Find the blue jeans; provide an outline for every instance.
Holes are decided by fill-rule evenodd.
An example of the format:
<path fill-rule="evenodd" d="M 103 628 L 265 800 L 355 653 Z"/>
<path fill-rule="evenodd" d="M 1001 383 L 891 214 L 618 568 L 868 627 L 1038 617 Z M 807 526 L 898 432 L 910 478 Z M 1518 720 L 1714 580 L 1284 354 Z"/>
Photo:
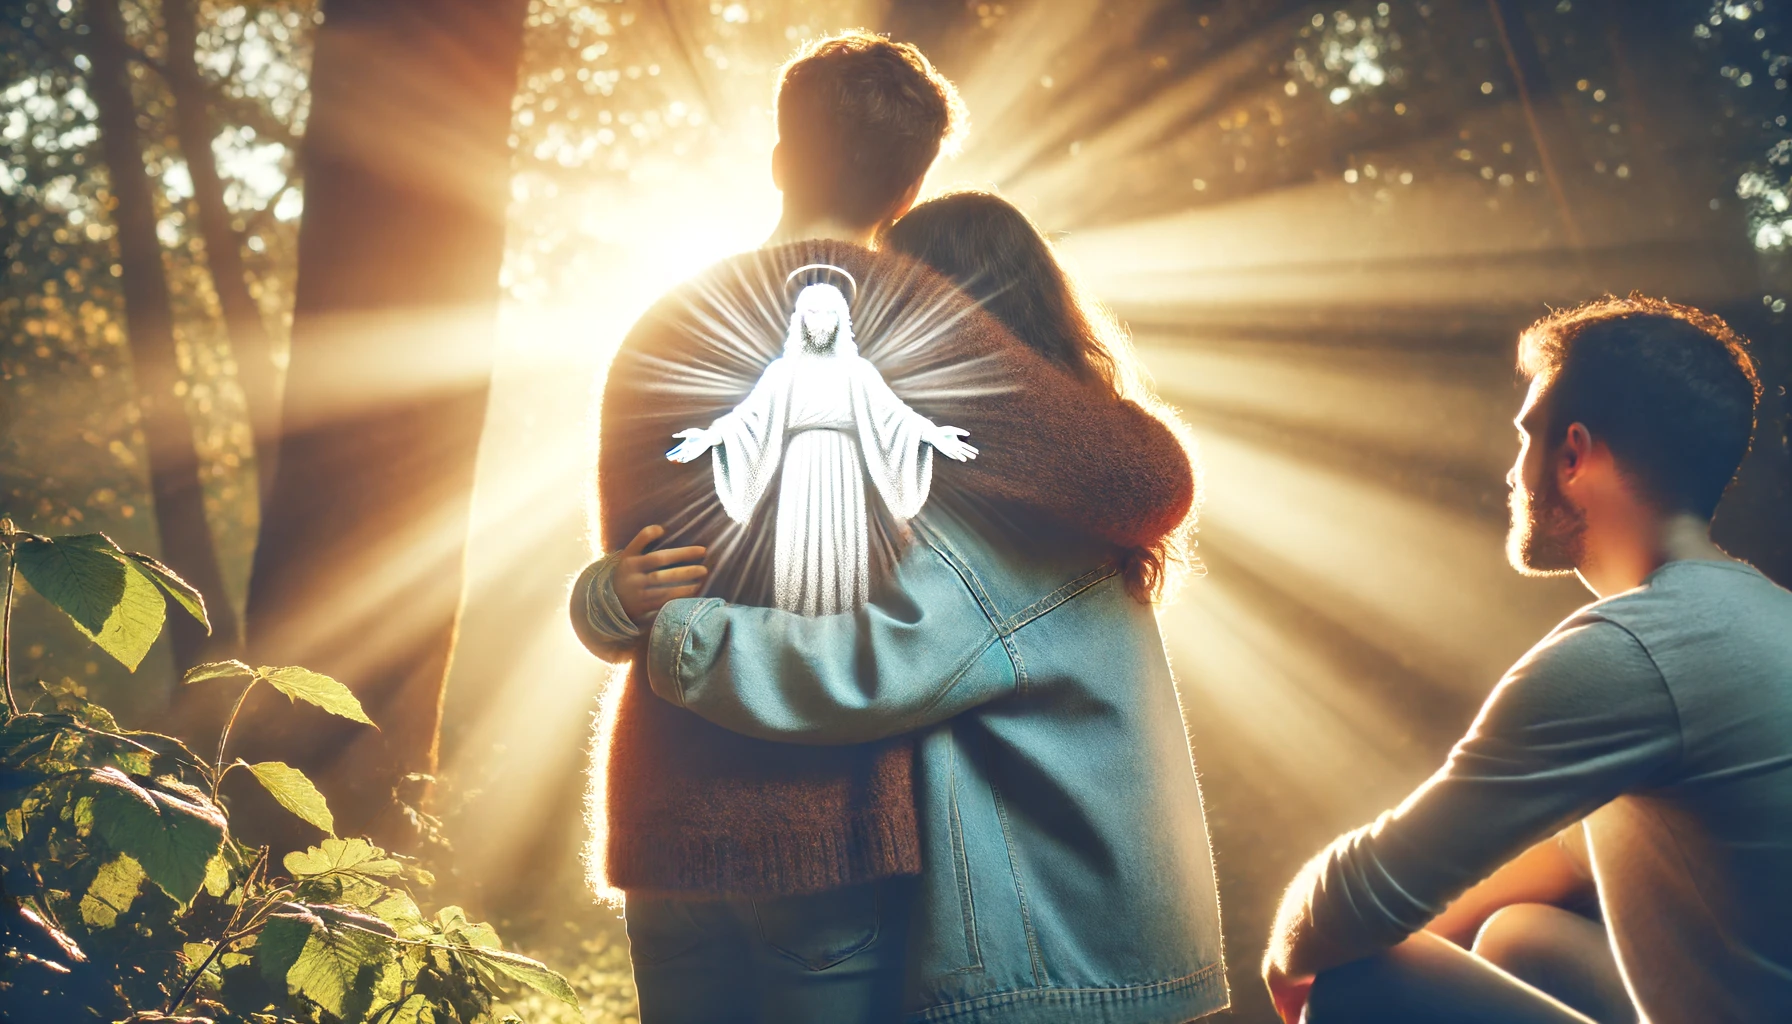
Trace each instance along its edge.
<path fill-rule="evenodd" d="M 907 930 L 914 889 L 913 879 L 896 879 L 799 896 L 696 899 L 628 896 L 625 913 L 642 1024 L 805 1024 L 876 1024 L 901 1020 Z"/>

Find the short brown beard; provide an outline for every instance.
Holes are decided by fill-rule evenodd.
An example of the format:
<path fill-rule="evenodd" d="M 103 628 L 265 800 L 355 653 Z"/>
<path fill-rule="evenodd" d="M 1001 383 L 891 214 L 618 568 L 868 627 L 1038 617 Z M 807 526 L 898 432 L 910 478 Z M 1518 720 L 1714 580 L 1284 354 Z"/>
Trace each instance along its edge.
<path fill-rule="evenodd" d="M 1540 487 L 1533 493 L 1519 486 L 1512 489 L 1509 500 L 1511 519 L 1507 540 L 1507 558 L 1515 570 L 1527 576 L 1559 576 L 1573 572 L 1584 558 L 1586 521 L 1585 513 L 1572 505 L 1561 492 L 1553 474 L 1546 473 Z"/>

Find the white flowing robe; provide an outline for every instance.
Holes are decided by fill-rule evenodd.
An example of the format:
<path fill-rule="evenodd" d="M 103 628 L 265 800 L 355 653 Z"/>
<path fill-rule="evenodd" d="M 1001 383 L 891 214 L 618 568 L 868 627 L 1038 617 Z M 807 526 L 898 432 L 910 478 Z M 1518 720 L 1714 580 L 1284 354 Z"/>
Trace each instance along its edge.
<path fill-rule="evenodd" d="M 869 528 L 865 481 L 867 474 L 892 516 L 904 521 L 918 514 L 930 490 L 934 451 L 926 439 L 935 425 L 903 403 L 849 341 L 825 353 L 798 349 L 770 363 L 745 401 L 711 425 L 714 486 L 726 513 L 736 522 L 746 524 L 778 471 L 779 501 L 775 534 L 774 602 L 781 609 L 814 616 L 855 609 L 869 598 Z"/>

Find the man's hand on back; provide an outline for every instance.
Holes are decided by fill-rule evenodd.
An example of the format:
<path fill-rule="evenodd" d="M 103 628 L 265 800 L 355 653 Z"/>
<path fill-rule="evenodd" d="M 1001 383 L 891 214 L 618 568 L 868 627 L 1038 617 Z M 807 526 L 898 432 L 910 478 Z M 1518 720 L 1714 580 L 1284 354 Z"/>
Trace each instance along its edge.
<path fill-rule="evenodd" d="M 636 625 L 646 628 L 653 615 L 669 601 L 698 595 L 709 569 L 700 563 L 707 551 L 704 546 L 692 546 L 647 552 L 645 548 L 665 534 L 663 526 L 651 525 L 641 529 L 622 551 L 612 578 L 612 587 L 625 612 Z"/>

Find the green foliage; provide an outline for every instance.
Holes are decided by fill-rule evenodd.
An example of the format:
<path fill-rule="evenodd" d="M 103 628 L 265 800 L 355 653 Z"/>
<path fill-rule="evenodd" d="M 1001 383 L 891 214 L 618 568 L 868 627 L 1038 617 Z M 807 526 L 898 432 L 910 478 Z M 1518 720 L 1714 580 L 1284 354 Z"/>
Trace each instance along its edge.
<path fill-rule="evenodd" d="M 154 550 L 157 533 L 137 388 L 141 380 L 128 347 L 111 184 L 92 97 L 91 5 L 54 0 L 10 0 L 0 6 L 0 315 L 0 508 L 41 534 L 105 530 L 125 548 Z M 142 154 L 151 182 L 182 376 L 172 396 L 191 421 L 207 518 L 226 584 L 207 599 L 242 604 L 258 524 L 257 469 L 242 368 L 256 353 L 231 347 L 174 118 L 176 108 L 167 78 L 167 21 L 162 0 L 123 4 Z M 321 16 L 317 0 L 278 0 L 267 3 L 197 4 L 197 56 L 208 84 L 208 109 L 250 295 L 260 306 L 277 355 L 287 343 L 303 182 L 296 159 L 307 113 L 311 47 Z M 136 715 L 158 707 L 163 690 L 134 680 L 122 666 L 63 635 L 61 615 L 28 593 L 14 613 L 30 638 L 14 652 L 13 666 L 39 678 L 78 678 L 116 711 Z M 158 675 L 168 669 L 164 644 L 143 662 Z"/>
<path fill-rule="evenodd" d="M 370 725 L 374 724 L 364 711 L 357 699 L 347 687 L 328 676 L 295 666 L 257 669 L 257 676 L 291 699 L 309 702 L 332 714 Z"/>
<path fill-rule="evenodd" d="M 114 925 L 119 914 L 128 912 L 146 876 L 140 865 L 128 855 L 123 854 L 101 867 L 80 902 L 81 918 L 89 925 L 101 928 L 108 928 Z"/>
<path fill-rule="evenodd" d="M 365 724 L 374 725 L 352 692 L 343 684 L 329 676 L 296 666 L 251 668 L 241 661 L 229 660 L 195 666 L 183 676 L 183 683 L 187 684 L 225 678 L 250 678 L 253 682 L 265 682 L 293 700 L 304 700 L 332 714 Z"/>
<path fill-rule="evenodd" d="M 166 775 L 144 787 L 115 767 L 109 766 L 92 771 L 77 791 L 90 795 L 94 830 L 113 850 L 136 859 L 144 874 L 179 904 L 189 903 L 203 885 L 210 860 L 220 851 L 226 831 L 226 819 L 220 807 L 197 789 Z"/>
<path fill-rule="evenodd" d="M 25 537 L 20 539 L 15 555 L 20 573 L 41 595 L 64 611 L 82 631 L 91 636 L 103 629 L 114 608 L 119 605 L 124 594 L 128 572 L 121 562 L 89 544 L 82 543 L 86 538 L 71 538 L 59 545 L 46 538 Z"/>
<path fill-rule="evenodd" d="M 328 834 L 334 835 L 334 820 L 323 796 L 302 772 L 278 760 L 247 765 L 250 771 L 268 793 L 283 807 L 298 817 Z"/>
<path fill-rule="evenodd" d="M 549 995 L 571 1006 L 578 1006 L 578 998 L 565 978 L 532 959 L 496 948 L 483 948 L 472 954 L 478 964 L 486 965 L 512 980 Z"/>
<path fill-rule="evenodd" d="M 261 937 L 261 967 L 270 984 L 285 984 L 292 992 L 302 995 L 337 1017 L 346 1016 L 348 1005 L 371 1003 L 372 986 L 384 972 L 395 930 L 382 919 L 350 909 L 321 905 L 288 904 L 270 917 Z M 360 982 L 364 973 L 367 977 L 366 986 Z"/>
<path fill-rule="evenodd" d="M 140 552 L 123 552 L 130 567 L 150 579 L 185 611 L 201 623 L 209 634 L 211 626 L 205 610 L 203 595 L 196 589 L 155 558 Z"/>
<path fill-rule="evenodd" d="M 20 573 L 42 597 L 66 613 L 78 629 L 133 672 L 161 631 L 165 616 L 164 591 L 175 598 L 181 607 L 209 628 L 201 595 L 152 557 L 122 551 L 106 535 L 96 533 L 55 539 L 20 534 L 14 551 Z"/>
<path fill-rule="evenodd" d="M 13 1020 L 148 1021 L 167 1015 L 223 1024 L 375 1024 L 495 1021 L 497 998 L 507 988 L 527 989 L 577 1011 L 578 1001 L 566 979 L 536 961 L 504 950 L 495 931 L 452 906 L 426 917 L 416 893 L 434 881 L 427 871 L 362 839 L 334 837 L 284 858 L 284 876 L 270 869 L 268 852 L 233 837 L 218 789 L 228 772 L 243 766 L 283 807 L 329 834 L 335 826 L 323 796 L 300 770 L 280 762 L 226 761 L 227 725 L 214 763 L 201 759 L 172 737 L 120 729 L 113 716 L 70 685 L 42 689 L 28 711 L 9 701 L 0 742 L 0 1000 Z M 175 573 L 118 550 L 100 535 L 54 539 L 19 533 L 0 523 L 0 541 L 36 589 L 122 661 L 126 657 L 103 641 L 138 579 L 154 597 L 202 607 Z M 186 681 L 247 679 L 243 692 L 262 682 L 333 713 L 365 722 L 365 713 L 345 686 L 327 676 L 294 667 L 252 669 L 239 661 L 195 668 Z M 147 619 L 140 609 L 126 616 L 136 629 Z"/>

